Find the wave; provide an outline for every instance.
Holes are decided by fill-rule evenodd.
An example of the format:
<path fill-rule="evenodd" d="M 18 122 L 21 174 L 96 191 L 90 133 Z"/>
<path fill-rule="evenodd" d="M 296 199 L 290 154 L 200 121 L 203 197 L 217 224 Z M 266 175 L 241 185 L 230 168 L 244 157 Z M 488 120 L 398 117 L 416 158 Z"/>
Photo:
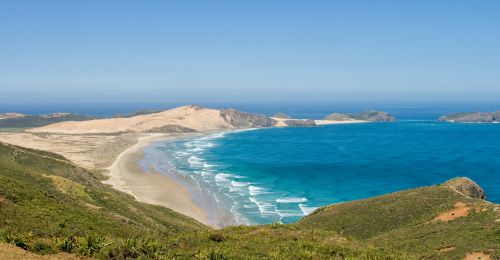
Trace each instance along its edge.
<path fill-rule="evenodd" d="M 307 206 L 303 204 L 299 204 L 299 208 L 300 208 L 304 215 L 308 215 L 315 211 L 319 207 L 315 207 Z"/>
<path fill-rule="evenodd" d="M 188 160 L 187 160 L 190 165 L 190 166 L 201 165 L 202 165 L 203 160 L 200 158 L 196 156 L 193 155 L 189 157 Z"/>
<path fill-rule="evenodd" d="M 249 200 L 257 205 L 258 208 L 261 215 L 264 215 L 277 214 L 275 205 L 274 205 L 271 203 L 262 201 L 258 201 L 256 198 L 252 197 L 250 197 Z"/>
<path fill-rule="evenodd" d="M 236 177 L 236 175 L 225 173 L 220 173 L 215 175 L 215 181 L 218 182 L 229 182 L 232 180 L 228 178 L 232 178 Z"/>
<path fill-rule="evenodd" d="M 268 189 L 260 187 L 250 185 L 248 188 L 249 190 L 249 194 L 253 196 L 261 195 L 263 194 L 267 194 L 272 193 L 268 191 Z"/>
<path fill-rule="evenodd" d="M 304 197 L 300 198 L 288 197 L 290 198 L 280 198 L 276 199 L 276 202 L 279 203 L 300 203 L 307 202 L 308 200 L 308 199 Z"/>
<path fill-rule="evenodd" d="M 231 185 L 237 187 L 241 187 L 248 186 L 253 183 L 247 182 L 241 182 L 235 181 L 231 181 Z"/>

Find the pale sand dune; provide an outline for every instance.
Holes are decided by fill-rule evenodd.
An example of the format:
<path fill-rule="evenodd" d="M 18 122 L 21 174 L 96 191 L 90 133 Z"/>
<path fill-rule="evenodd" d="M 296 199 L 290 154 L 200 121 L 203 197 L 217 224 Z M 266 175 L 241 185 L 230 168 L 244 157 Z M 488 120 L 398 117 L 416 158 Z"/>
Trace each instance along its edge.
<path fill-rule="evenodd" d="M 137 142 L 137 134 L 103 135 L 75 135 L 53 134 L 36 134 L 17 132 L 0 132 L 0 141 L 11 144 L 29 148 L 52 152 L 63 156 L 77 165 L 90 170 L 101 170 L 111 164 L 115 159 L 117 155 L 125 150 L 132 145 Z"/>
<path fill-rule="evenodd" d="M 285 127 L 289 126 L 283 121 L 287 120 L 291 120 L 290 119 L 280 118 L 272 117 L 270 118 L 276 121 L 276 122 L 275 126 L 278 127 Z"/>
<path fill-rule="evenodd" d="M 198 131 L 203 131 L 230 128 L 233 128 L 224 119 L 221 115 L 219 110 L 215 109 L 203 108 L 196 106 L 184 106 L 157 113 L 136 116 L 128 118 L 121 118 L 101 119 L 76 122 L 74 121 L 57 123 L 42 127 L 27 130 L 28 132 L 37 133 L 53 133 L 76 134 L 115 133 L 126 132 L 146 132 L 163 126 L 174 125 L 180 126 Z"/>

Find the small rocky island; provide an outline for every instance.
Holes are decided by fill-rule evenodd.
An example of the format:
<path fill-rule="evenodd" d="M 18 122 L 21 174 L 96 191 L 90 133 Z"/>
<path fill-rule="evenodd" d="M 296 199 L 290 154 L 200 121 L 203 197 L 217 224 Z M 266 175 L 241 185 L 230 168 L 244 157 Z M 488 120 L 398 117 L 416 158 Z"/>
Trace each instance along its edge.
<path fill-rule="evenodd" d="M 390 114 L 386 112 L 382 111 L 369 110 L 361 113 L 355 114 L 350 114 L 332 113 L 325 117 L 325 120 L 339 121 L 360 120 L 375 122 L 391 122 L 396 121 L 396 118 Z"/>
<path fill-rule="evenodd" d="M 291 119 L 293 118 L 289 115 L 284 113 L 277 113 L 271 117 L 273 117 L 274 118 L 287 119 Z"/>
<path fill-rule="evenodd" d="M 450 114 L 441 116 L 438 120 L 444 122 L 451 122 L 474 123 L 499 123 L 500 121 L 500 111 L 495 111 L 497 112 L 466 112 Z"/>

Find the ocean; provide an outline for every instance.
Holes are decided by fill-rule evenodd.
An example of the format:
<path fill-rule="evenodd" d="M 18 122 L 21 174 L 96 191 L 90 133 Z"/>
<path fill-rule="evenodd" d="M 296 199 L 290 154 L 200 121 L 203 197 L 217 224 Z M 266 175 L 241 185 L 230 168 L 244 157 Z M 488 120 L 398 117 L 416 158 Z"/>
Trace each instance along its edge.
<path fill-rule="evenodd" d="M 400 119 L 394 123 L 373 123 L 321 126 L 312 128 L 271 128 L 210 134 L 199 137 L 160 143 L 151 148 L 156 153 L 150 153 L 148 160 L 156 162 L 157 170 L 170 174 L 167 170 L 173 167 L 181 174 L 190 179 L 204 192 L 215 199 L 221 210 L 231 212 L 240 224 L 285 223 L 294 222 L 318 208 L 329 204 L 360 199 L 411 188 L 439 184 L 453 177 L 463 176 L 471 178 L 486 190 L 489 201 L 500 203 L 500 124 L 457 124 L 436 122 L 437 118 L 442 114 L 465 111 L 495 111 L 499 104 L 416 105 L 412 106 L 351 104 L 225 104 L 201 104 L 211 107 L 233 107 L 246 111 L 271 115 L 277 112 L 285 112 L 296 118 L 310 118 L 319 119 L 332 112 L 358 112 L 368 109 L 387 111 Z M 0 112 L 16 112 L 38 114 L 57 112 L 68 112 L 92 115 L 102 117 L 151 109 L 164 109 L 177 106 L 182 104 L 148 103 L 117 104 L 0 104 Z"/>
<path fill-rule="evenodd" d="M 161 162 L 171 164 L 182 174 L 191 179 L 205 192 L 217 201 L 222 210 L 230 211 L 240 224 L 289 223 L 294 222 L 318 208 L 330 204 L 361 199 L 406 189 L 438 184 L 455 177 L 469 177 L 485 189 L 489 201 L 500 203 L 500 124 L 463 124 L 443 123 L 432 120 L 408 120 L 392 123 L 370 123 L 333 125 L 308 128 L 270 128 L 209 134 L 204 136 L 160 143 L 154 147 L 166 158 Z"/>

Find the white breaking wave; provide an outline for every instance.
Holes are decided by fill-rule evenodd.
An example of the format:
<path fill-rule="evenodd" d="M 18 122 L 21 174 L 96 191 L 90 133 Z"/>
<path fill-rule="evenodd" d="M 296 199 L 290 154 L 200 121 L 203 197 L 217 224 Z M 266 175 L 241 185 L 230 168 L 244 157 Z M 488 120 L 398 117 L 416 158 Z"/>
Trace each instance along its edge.
<path fill-rule="evenodd" d="M 301 203 L 309 201 L 305 197 L 299 198 L 289 197 L 291 198 L 280 198 L 276 199 L 276 202 L 279 203 Z"/>
<path fill-rule="evenodd" d="M 189 157 L 188 162 L 191 166 L 200 165 L 202 165 L 203 160 L 200 158 L 193 155 L 194 156 Z"/>
<path fill-rule="evenodd" d="M 277 210 L 277 213 L 281 218 L 286 217 L 292 217 L 303 216 L 302 212 L 299 213 L 295 211 L 291 210 Z"/>
<path fill-rule="evenodd" d="M 250 185 L 248 188 L 249 190 L 250 195 L 255 196 L 263 194 L 267 194 L 272 193 L 268 191 L 268 189 L 260 187 Z"/>
<path fill-rule="evenodd" d="M 276 214 L 276 206 L 271 203 L 267 202 L 259 201 L 253 197 L 250 197 L 249 200 L 257 205 L 258 208 L 261 215 L 265 215 Z"/>
<path fill-rule="evenodd" d="M 242 187 L 247 186 L 251 184 L 250 182 L 245 182 L 231 181 L 231 185 L 237 187 Z"/>
<path fill-rule="evenodd" d="M 313 207 L 307 206 L 303 204 L 299 204 L 299 206 L 304 215 L 308 215 L 315 211 L 315 210 L 319 208 L 317 207 Z"/>
<path fill-rule="evenodd" d="M 224 173 L 220 173 L 215 176 L 216 183 L 217 182 L 229 182 L 232 181 L 228 178 L 232 178 L 236 177 L 235 175 L 231 174 Z"/>

